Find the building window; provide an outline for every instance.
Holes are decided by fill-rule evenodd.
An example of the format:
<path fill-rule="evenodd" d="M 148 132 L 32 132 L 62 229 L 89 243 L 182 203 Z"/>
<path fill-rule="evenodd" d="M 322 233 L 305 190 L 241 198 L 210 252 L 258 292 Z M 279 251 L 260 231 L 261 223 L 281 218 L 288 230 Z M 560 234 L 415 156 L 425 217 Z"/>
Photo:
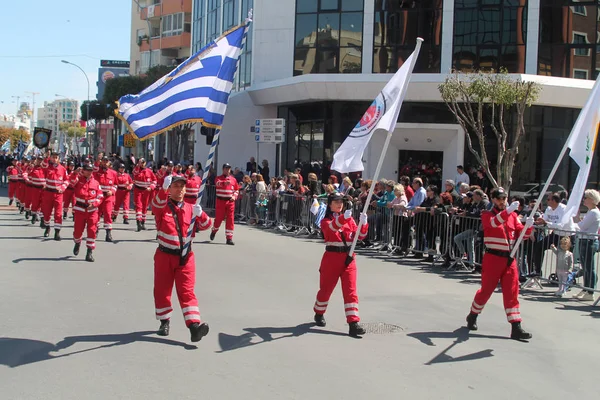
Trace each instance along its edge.
<path fill-rule="evenodd" d="M 154 50 L 151 52 L 141 52 L 141 62 L 140 73 L 145 73 L 148 69 L 152 67 L 160 64 L 161 50 Z"/>
<path fill-rule="evenodd" d="M 184 13 L 177 13 L 168 15 L 167 15 L 162 18 L 162 36 L 165 37 L 180 35 L 183 33 L 184 25 Z"/>
<path fill-rule="evenodd" d="M 540 0 L 540 41 L 538 53 L 538 73 L 542 75 L 582 79 L 596 79 L 596 71 L 600 66 L 600 60 L 598 56 L 600 39 L 598 32 L 600 28 L 598 20 L 598 1 L 580 1 L 573 5 L 573 1 L 563 0 L 559 1 L 551 0 Z M 586 71 L 586 78 L 582 71 Z"/>
<path fill-rule="evenodd" d="M 294 66 L 294 76 L 312 73 L 362 73 L 363 10 L 364 0 L 297 0 L 296 7 Z"/>
<path fill-rule="evenodd" d="M 205 45 L 204 30 L 205 23 L 206 19 L 204 13 L 205 8 L 206 0 L 195 0 L 194 7 L 194 12 L 193 19 L 194 23 L 193 30 L 193 51 L 194 53 L 200 50 Z"/>
<path fill-rule="evenodd" d="M 207 25 L 207 38 L 206 42 L 208 43 L 217 38 L 221 33 L 221 14 L 220 10 L 221 0 L 208 0 Z"/>
<path fill-rule="evenodd" d="M 442 16 L 442 9 L 443 1 L 439 0 L 413 1 L 390 0 L 376 2 L 375 8 L 374 31 L 374 44 L 373 73 L 391 73 L 396 72 L 415 49 L 417 36 L 424 39 L 418 60 L 415 65 L 414 72 L 433 73 L 440 73 L 440 67 Z"/>
<path fill-rule="evenodd" d="M 239 24 L 238 13 L 239 15 L 239 0 L 224 0 L 223 7 L 223 31 L 227 30 Z"/>
<path fill-rule="evenodd" d="M 248 31 L 245 44 L 240 55 L 240 59 L 238 66 L 237 76 L 234 78 L 234 82 L 237 81 L 239 91 L 251 86 L 252 81 L 252 59 L 253 37 L 253 25 L 251 24 Z M 249 12 L 254 6 L 254 0 L 242 0 L 241 6 L 242 20 L 245 20 Z"/>
<path fill-rule="evenodd" d="M 457 0 L 455 4 L 453 48 L 453 65 L 456 70 L 468 72 L 476 70 L 499 70 L 504 68 L 511 73 L 525 73 L 525 49 L 527 26 L 527 11 L 526 0 L 485 1 L 463 0 Z"/>

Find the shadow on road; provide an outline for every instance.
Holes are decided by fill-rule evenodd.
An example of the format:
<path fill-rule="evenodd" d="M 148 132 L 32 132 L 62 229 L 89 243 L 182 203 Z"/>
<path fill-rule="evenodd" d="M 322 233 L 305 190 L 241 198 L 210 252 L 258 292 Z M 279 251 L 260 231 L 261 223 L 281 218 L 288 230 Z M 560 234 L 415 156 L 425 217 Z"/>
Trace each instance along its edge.
<path fill-rule="evenodd" d="M 64 261 L 85 261 L 82 259 L 77 259 L 73 257 L 75 256 L 62 256 L 64 257 L 54 258 L 39 257 L 37 258 L 20 258 L 12 260 L 13 263 L 18 263 L 16 264 L 26 261 L 51 261 L 55 262 Z"/>
<path fill-rule="evenodd" d="M 108 334 L 66 337 L 60 342 L 55 345 L 51 343 L 47 342 L 29 339 L 11 338 L 0 338 L 0 365 L 4 365 L 13 368 L 42 361 L 50 360 L 115 346 L 126 345 L 138 342 L 156 343 L 161 344 L 182 347 L 187 350 L 197 349 L 196 346 L 151 335 L 155 335 L 155 331 L 141 331 L 122 334 Z M 50 354 L 64 350 L 78 343 L 91 343 L 94 342 L 109 342 L 109 343 L 87 349 L 75 351 L 69 353 L 56 355 Z"/>
<path fill-rule="evenodd" d="M 219 333 L 219 343 L 221 350 L 216 353 L 221 353 L 242 348 L 248 347 L 286 338 L 299 337 L 308 333 L 313 334 L 319 334 L 340 336 L 349 337 L 347 334 L 319 329 L 312 329 L 315 323 L 305 323 L 300 325 L 292 327 L 266 327 L 244 328 L 245 333 L 237 336 L 223 333 Z M 262 341 L 252 342 L 252 339 L 258 336 Z M 282 335 L 274 338 L 273 335 Z"/>
<path fill-rule="evenodd" d="M 491 339 L 508 340 L 508 337 L 476 334 L 472 333 L 465 327 L 461 327 L 452 332 L 442 332 L 438 331 L 426 332 L 417 332 L 408 334 L 407 336 L 412 337 L 429 346 L 436 346 L 432 339 L 455 339 L 453 343 L 442 351 L 432 359 L 425 363 L 425 365 L 429 365 L 452 362 L 469 361 L 486 358 L 493 357 L 493 349 L 488 349 L 477 352 L 456 357 L 449 355 L 448 352 L 457 345 L 466 341 L 472 338 L 484 338 Z"/>

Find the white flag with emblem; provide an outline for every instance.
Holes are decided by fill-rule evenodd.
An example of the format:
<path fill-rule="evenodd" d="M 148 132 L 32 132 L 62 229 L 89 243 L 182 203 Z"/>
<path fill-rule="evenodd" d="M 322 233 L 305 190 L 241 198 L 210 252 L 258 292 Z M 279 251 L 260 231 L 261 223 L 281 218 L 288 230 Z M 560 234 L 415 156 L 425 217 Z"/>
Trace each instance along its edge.
<path fill-rule="evenodd" d="M 567 141 L 566 145 L 570 150 L 570 157 L 579 165 L 579 171 L 569 198 L 565 213 L 561 222 L 566 225 L 578 211 L 585 191 L 598 135 L 598 130 L 600 122 L 600 77 L 596 82 L 589 97 L 576 122 Z"/>
<path fill-rule="evenodd" d="M 418 41 L 416 49 L 392 78 L 373 102 L 355 127 L 339 148 L 334 155 L 331 169 L 341 173 L 364 171 L 362 159 L 365 150 L 374 132 L 379 129 L 389 132 L 394 130 L 406 91 L 405 87 L 410 79 L 414 65 L 413 59 L 418 57 L 421 41 Z"/>

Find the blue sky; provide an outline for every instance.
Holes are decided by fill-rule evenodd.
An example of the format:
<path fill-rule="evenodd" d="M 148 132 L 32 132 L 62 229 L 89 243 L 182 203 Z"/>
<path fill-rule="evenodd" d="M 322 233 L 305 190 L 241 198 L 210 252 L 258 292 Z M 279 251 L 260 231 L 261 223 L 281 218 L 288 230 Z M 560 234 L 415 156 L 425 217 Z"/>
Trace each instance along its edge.
<path fill-rule="evenodd" d="M 84 76 L 80 70 L 73 66 L 61 63 L 61 58 L 77 64 L 86 72 L 90 81 L 90 98 L 95 99 L 97 77 L 101 59 L 129 60 L 131 13 L 131 0 L 105 0 L 101 1 L 79 0 L 29 0 L 2 1 L 2 22 L 0 26 L 0 35 L 2 42 L 0 49 L 0 103 L 0 114 L 16 112 L 17 106 L 12 96 L 21 96 L 20 102 L 32 102 L 26 92 L 40 92 L 36 97 L 36 108 L 42 107 L 44 101 L 52 101 L 56 99 L 55 94 L 77 99 L 81 102 L 87 98 L 87 84 Z"/>

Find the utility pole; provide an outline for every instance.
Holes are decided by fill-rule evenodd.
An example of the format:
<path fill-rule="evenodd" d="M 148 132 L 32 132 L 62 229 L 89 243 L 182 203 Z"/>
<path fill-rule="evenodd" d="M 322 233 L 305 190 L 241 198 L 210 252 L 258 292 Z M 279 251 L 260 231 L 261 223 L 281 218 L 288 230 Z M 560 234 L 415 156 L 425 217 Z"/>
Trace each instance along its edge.
<path fill-rule="evenodd" d="M 33 140 L 33 135 L 35 124 L 35 117 L 34 119 L 35 113 L 35 96 L 41 93 L 38 92 L 24 92 L 32 95 L 32 105 L 31 124 L 31 128 L 30 133 Z"/>

